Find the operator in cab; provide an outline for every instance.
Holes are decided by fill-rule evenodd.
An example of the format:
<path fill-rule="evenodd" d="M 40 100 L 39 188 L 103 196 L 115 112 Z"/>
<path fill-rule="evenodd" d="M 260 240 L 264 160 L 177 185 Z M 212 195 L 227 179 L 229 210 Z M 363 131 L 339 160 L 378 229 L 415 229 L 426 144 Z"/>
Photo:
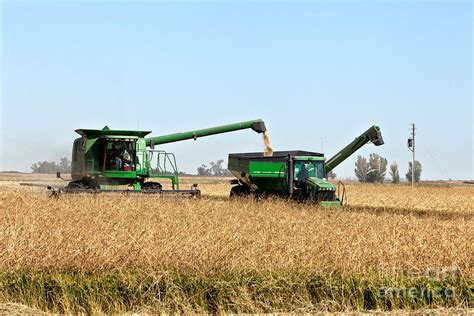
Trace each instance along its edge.
<path fill-rule="evenodd" d="M 123 171 L 128 171 L 130 170 L 131 160 L 131 156 L 129 152 L 128 152 L 126 148 L 125 148 L 121 155 L 123 163 Z"/>
<path fill-rule="evenodd" d="M 297 178 L 298 182 L 302 183 L 309 177 L 309 173 L 307 169 L 305 164 L 301 164 L 301 167 L 299 172 L 297 176 Z"/>
<path fill-rule="evenodd" d="M 110 168 L 108 169 L 118 171 L 122 169 L 122 160 L 120 157 L 120 150 L 116 147 L 115 143 L 112 143 L 111 149 L 109 151 L 109 157 L 111 157 L 110 164 L 109 162 Z"/>

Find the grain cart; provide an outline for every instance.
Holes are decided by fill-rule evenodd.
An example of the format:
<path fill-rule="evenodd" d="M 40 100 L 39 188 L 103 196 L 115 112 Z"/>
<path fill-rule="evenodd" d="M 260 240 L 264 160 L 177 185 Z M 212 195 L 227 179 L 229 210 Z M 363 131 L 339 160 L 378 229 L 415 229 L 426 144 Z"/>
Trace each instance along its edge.
<path fill-rule="evenodd" d="M 76 193 L 85 192 L 121 192 L 166 193 L 184 193 L 194 195 L 200 194 L 195 185 L 191 190 L 181 190 L 178 176 L 179 172 L 174 154 L 158 149 L 159 145 L 213 135 L 247 129 L 251 129 L 258 133 L 262 133 L 267 130 L 262 119 L 192 131 L 161 136 L 146 138 L 150 131 L 112 130 L 106 127 L 100 130 L 92 129 L 79 129 L 75 131 L 82 137 L 76 139 L 73 144 L 71 182 L 63 189 L 49 188 L 56 192 Z M 171 179 L 172 190 L 163 190 L 160 179 Z M 58 172 L 58 177 L 62 176 Z"/>
<path fill-rule="evenodd" d="M 299 200 L 308 200 L 313 201 L 323 206 L 340 206 L 344 198 L 336 196 L 336 186 L 327 180 L 327 173 L 332 170 L 360 148 L 369 142 L 377 146 L 384 145 L 379 126 L 373 126 L 327 161 L 322 153 L 302 151 L 275 151 L 271 157 L 266 157 L 261 153 L 243 153 L 229 154 L 228 170 L 237 178 L 230 182 L 235 185 L 230 192 L 231 197 L 253 195 L 260 196 L 269 195 L 293 198 Z"/>

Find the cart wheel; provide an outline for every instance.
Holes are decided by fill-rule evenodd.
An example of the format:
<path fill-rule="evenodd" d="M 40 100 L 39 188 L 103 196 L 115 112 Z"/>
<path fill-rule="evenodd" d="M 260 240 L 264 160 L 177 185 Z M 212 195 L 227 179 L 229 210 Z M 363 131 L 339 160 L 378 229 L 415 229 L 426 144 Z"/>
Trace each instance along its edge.
<path fill-rule="evenodd" d="M 238 197 L 242 197 L 247 196 L 250 194 L 250 190 L 247 187 L 240 185 L 232 187 L 232 188 L 230 192 L 230 196 L 231 198 Z"/>

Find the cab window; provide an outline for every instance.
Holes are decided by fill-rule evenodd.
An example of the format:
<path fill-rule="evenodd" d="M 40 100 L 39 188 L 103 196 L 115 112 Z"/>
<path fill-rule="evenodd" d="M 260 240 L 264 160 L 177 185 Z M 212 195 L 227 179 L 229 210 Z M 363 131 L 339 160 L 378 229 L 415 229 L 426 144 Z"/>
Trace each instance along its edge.
<path fill-rule="evenodd" d="M 104 159 L 103 163 L 106 171 L 136 171 L 136 140 L 132 139 L 106 139 L 104 145 Z"/>
<path fill-rule="evenodd" d="M 310 177 L 323 178 L 325 177 L 324 166 L 324 162 L 322 161 L 297 161 L 294 166 L 295 166 L 294 174 L 295 176 L 295 180 L 299 181 L 303 181 L 307 179 L 306 178 Z"/>

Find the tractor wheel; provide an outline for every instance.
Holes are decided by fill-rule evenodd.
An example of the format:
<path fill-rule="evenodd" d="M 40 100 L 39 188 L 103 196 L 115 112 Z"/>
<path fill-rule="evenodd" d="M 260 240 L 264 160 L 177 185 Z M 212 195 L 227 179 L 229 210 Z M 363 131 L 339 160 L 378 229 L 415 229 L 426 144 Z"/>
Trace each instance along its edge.
<path fill-rule="evenodd" d="M 145 182 L 142 187 L 143 190 L 157 190 L 161 191 L 162 189 L 162 185 L 160 183 L 156 182 Z"/>
<path fill-rule="evenodd" d="M 73 181 L 68 184 L 66 188 L 72 190 L 78 190 L 87 189 L 87 186 L 81 181 Z"/>
<path fill-rule="evenodd" d="M 230 192 L 230 196 L 231 198 L 238 197 L 242 197 L 247 196 L 251 193 L 250 192 L 249 188 L 241 185 L 233 186 Z"/>

